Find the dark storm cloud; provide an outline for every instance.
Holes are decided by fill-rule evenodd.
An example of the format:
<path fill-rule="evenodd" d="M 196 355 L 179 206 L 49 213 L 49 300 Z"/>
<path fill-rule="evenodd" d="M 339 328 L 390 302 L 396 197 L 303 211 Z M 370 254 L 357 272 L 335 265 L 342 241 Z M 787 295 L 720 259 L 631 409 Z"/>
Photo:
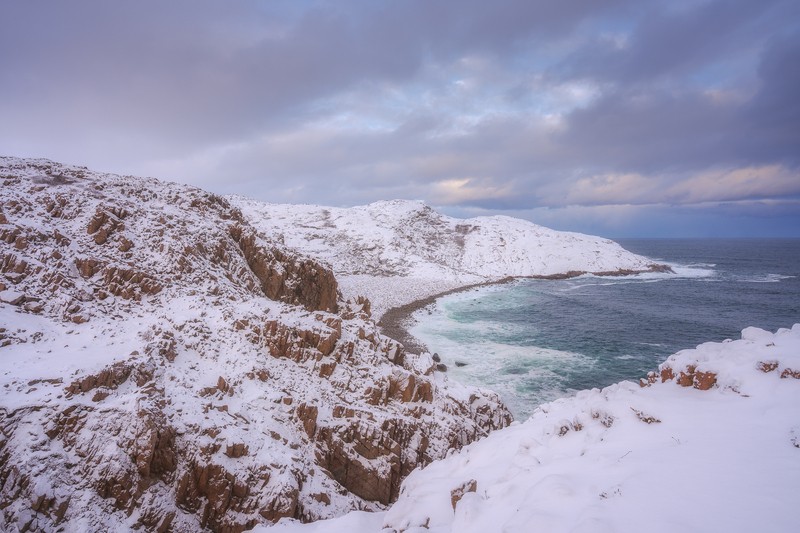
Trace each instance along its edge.
<path fill-rule="evenodd" d="M 251 134 L 264 127 L 283 127 L 303 103 L 338 90 L 363 76 L 392 77 L 412 72 L 418 59 L 404 54 L 402 48 L 390 55 L 389 48 L 368 47 L 344 15 L 328 10 L 310 11 L 287 23 L 276 13 L 221 8 L 219 3 L 132 3 L 122 6 L 101 1 L 84 10 L 75 7 L 81 3 L 47 5 L 24 3 L 26 13 L 7 13 L 3 30 L 4 89 L 29 106 L 44 106 L 55 120 L 61 115 L 73 122 L 81 116 L 90 128 L 124 128 L 166 140 L 171 144 L 185 145 Z M 266 29 L 266 35 L 249 17 L 260 19 Z"/>
<path fill-rule="evenodd" d="M 666 170 L 685 170 L 723 164 L 731 166 L 780 162 L 796 168 L 800 163 L 800 104 L 797 97 L 800 92 L 800 33 L 795 33 L 770 43 L 760 62 L 758 89 L 754 96 L 747 100 L 717 98 L 715 94 L 689 89 L 679 90 L 659 88 L 621 88 L 609 93 L 587 108 L 576 111 L 569 117 L 569 127 L 561 139 L 561 145 L 572 147 L 570 156 L 587 164 L 622 171 L 652 172 Z"/>
<path fill-rule="evenodd" d="M 734 104 L 716 103 L 709 97 L 693 92 L 675 94 L 669 91 L 619 90 L 602 98 L 589 108 L 576 111 L 569 117 L 569 129 L 558 139 L 567 156 L 575 157 L 586 166 L 624 171 L 652 172 L 667 169 L 681 169 L 702 167 L 719 162 L 721 156 L 729 163 L 742 163 L 739 153 L 731 150 L 731 143 L 740 146 L 744 140 L 737 128 L 742 125 L 735 115 L 738 107 Z"/>
<path fill-rule="evenodd" d="M 736 56 L 752 53 L 753 45 L 771 33 L 772 29 L 785 25 L 785 20 L 800 15 L 797 3 L 789 0 L 767 0 L 756 2 L 749 0 L 713 0 L 708 2 L 692 2 L 683 7 L 670 3 L 651 5 L 644 9 L 630 34 L 615 39 L 613 34 L 604 33 L 588 38 L 585 43 L 558 63 L 556 71 L 567 77 L 591 77 L 620 84 L 651 83 L 664 76 L 686 75 L 718 62 L 736 62 Z"/>
<path fill-rule="evenodd" d="M 763 31 L 765 24 L 776 24 L 776 18 L 798 12 L 797 3 L 775 2 L 771 3 L 716 1 L 674 15 L 650 14 L 645 17 L 626 46 L 612 51 L 610 43 L 591 52 L 586 49 L 564 62 L 573 76 L 601 76 L 615 85 L 588 108 L 576 111 L 570 116 L 568 129 L 561 138 L 561 144 L 570 148 L 566 155 L 589 166 L 617 171 L 658 172 L 726 165 L 730 166 L 779 162 L 795 167 L 800 163 L 800 105 L 796 96 L 800 91 L 800 33 L 796 32 L 774 38 Z M 731 54 L 751 51 L 759 41 L 766 41 L 766 48 L 759 60 L 756 94 L 751 98 L 727 98 L 701 90 L 685 76 L 709 64 L 731 60 Z M 660 75 L 670 75 L 670 83 L 654 83 Z"/>
<path fill-rule="evenodd" d="M 743 120 L 746 125 L 753 125 L 749 135 L 750 145 L 742 148 L 745 153 L 754 158 L 782 161 L 794 166 L 800 166 L 800 86 L 800 30 L 792 34 L 778 38 L 770 42 L 759 68 L 761 83 L 760 89 L 753 99 L 745 106 Z"/>

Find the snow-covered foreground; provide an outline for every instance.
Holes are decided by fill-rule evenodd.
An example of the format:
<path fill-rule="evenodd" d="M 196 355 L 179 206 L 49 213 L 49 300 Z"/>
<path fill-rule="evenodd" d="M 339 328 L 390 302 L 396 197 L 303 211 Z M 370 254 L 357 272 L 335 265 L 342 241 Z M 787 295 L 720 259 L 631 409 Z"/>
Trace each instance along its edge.
<path fill-rule="evenodd" d="M 404 483 L 398 500 L 386 513 L 352 513 L 341 518 L 304 525 L 285 520 L 273 528 L 260 530 L 272 533 L 309 533 L 397 531 L 510 532 L 782 532 L 797 531 L 796 503 L 800 490 L 800 323 L 773 334 L 753 327 L 743 330 L 741 340 L 705 344 L 673 355 L 641 384 L 625 382 L 600 390 L 591 390 L 541 406 L 526 423 L 515 424 L 411 474 Z"/>

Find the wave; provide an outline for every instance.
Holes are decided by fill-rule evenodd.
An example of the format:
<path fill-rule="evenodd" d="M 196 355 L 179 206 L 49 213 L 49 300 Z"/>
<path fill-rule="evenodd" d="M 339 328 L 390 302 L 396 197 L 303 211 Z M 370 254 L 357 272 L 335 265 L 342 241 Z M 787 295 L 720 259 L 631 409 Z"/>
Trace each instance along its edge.
<path fill-rule="evenodd" d="M 674 263 L 672 264 L 668 264 L 673 270 L 674 276 L 682 278 L 707 278 L 717 275 L 717 270 L 710 264 L 698 264 L 700 263 L 684 265 Z"/>
<path fill-rule="evenodd" d="M 588 372 L 597 364 L 594 359 L 584 354 L 535 346 L 535 335 L 506 323 L 481 320 L 469 323 L 455 322 L 445 309 L 441 308 L 437 312 L 412 326 L 409 332 L 437 353 L 448 369 L 448 374 L 459 381 L 491 389 L 500 394 L 517 419 L 525 420 L 537 405 L 564 395 L 567 390 L 567 378 L 562 374 L 565 367 L 577 372 Z"/>
<path fill-rule="evenodd" d="M 634 283 L 649 283 L 679 279 L 697 279 L 710 280 L 718 277 L 719 273 L 709 263 L 699 263 L 686 265 L 674 263 L 665 263 L 671 268 L 673 272 L 648 272 L 612 277 L 587 274 L 566 281 L 570 284 L 562 289 L 566 292 L 589 286 L 609 286 Z"/>
<path fill-rule="evenodd" d="M 736 281 L 748 283 L 774 283 L 782 281 L 788 279 L 792 279 L 798 277 L 793 275 L 771 274 L 763 274 L 765 275 L 749 276 L 743 276 L 736 279 Z"/>

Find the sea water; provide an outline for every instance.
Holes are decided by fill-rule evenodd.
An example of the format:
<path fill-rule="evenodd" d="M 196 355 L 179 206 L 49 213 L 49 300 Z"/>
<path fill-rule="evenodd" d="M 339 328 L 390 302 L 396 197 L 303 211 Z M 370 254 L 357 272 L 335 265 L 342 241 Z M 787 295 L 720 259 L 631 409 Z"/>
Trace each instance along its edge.
<path fill-rule="evenodd" d="M 488 286 L 443 297 L 433 305 L 414 314 L 417 322 L 409 331 L 440 356 L 451 378 L 499 392 L 518 420 L 525 420 L 539 404 L 583 389 L 606 386 L 622 380 L 638 380 L 673 353 L 706 342 L 739 337 L 743 327 L 754 326 L 773 331 L 800 322 L 800 240 L 722 240 L 654 239 L 618 241 L 628 250 L 670 265 L 675 273 L 651 273 L 617 278 L 586 276 L 565 280 L 518 280 L 508 284 Z"/>

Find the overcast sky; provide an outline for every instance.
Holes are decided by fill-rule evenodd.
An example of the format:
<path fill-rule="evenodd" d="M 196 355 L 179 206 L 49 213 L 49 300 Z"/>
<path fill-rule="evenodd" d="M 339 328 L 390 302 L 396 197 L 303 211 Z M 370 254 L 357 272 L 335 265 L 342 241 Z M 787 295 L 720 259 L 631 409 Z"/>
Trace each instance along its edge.
<path fill-rule="evenodd" d="M 240 194 L 267 201 L 347 206 L 394 198 L 420 199 L 452 215 L 508 214 L 557 228 L 613 236 L 800 236 L 800 3 L 796 0 L 543 0 L 127 1 L 8 1 L 0 2 L 0 155 L 42 157 L 117 173 L 153 176 L 192 184 L 223 194 Z"/>

